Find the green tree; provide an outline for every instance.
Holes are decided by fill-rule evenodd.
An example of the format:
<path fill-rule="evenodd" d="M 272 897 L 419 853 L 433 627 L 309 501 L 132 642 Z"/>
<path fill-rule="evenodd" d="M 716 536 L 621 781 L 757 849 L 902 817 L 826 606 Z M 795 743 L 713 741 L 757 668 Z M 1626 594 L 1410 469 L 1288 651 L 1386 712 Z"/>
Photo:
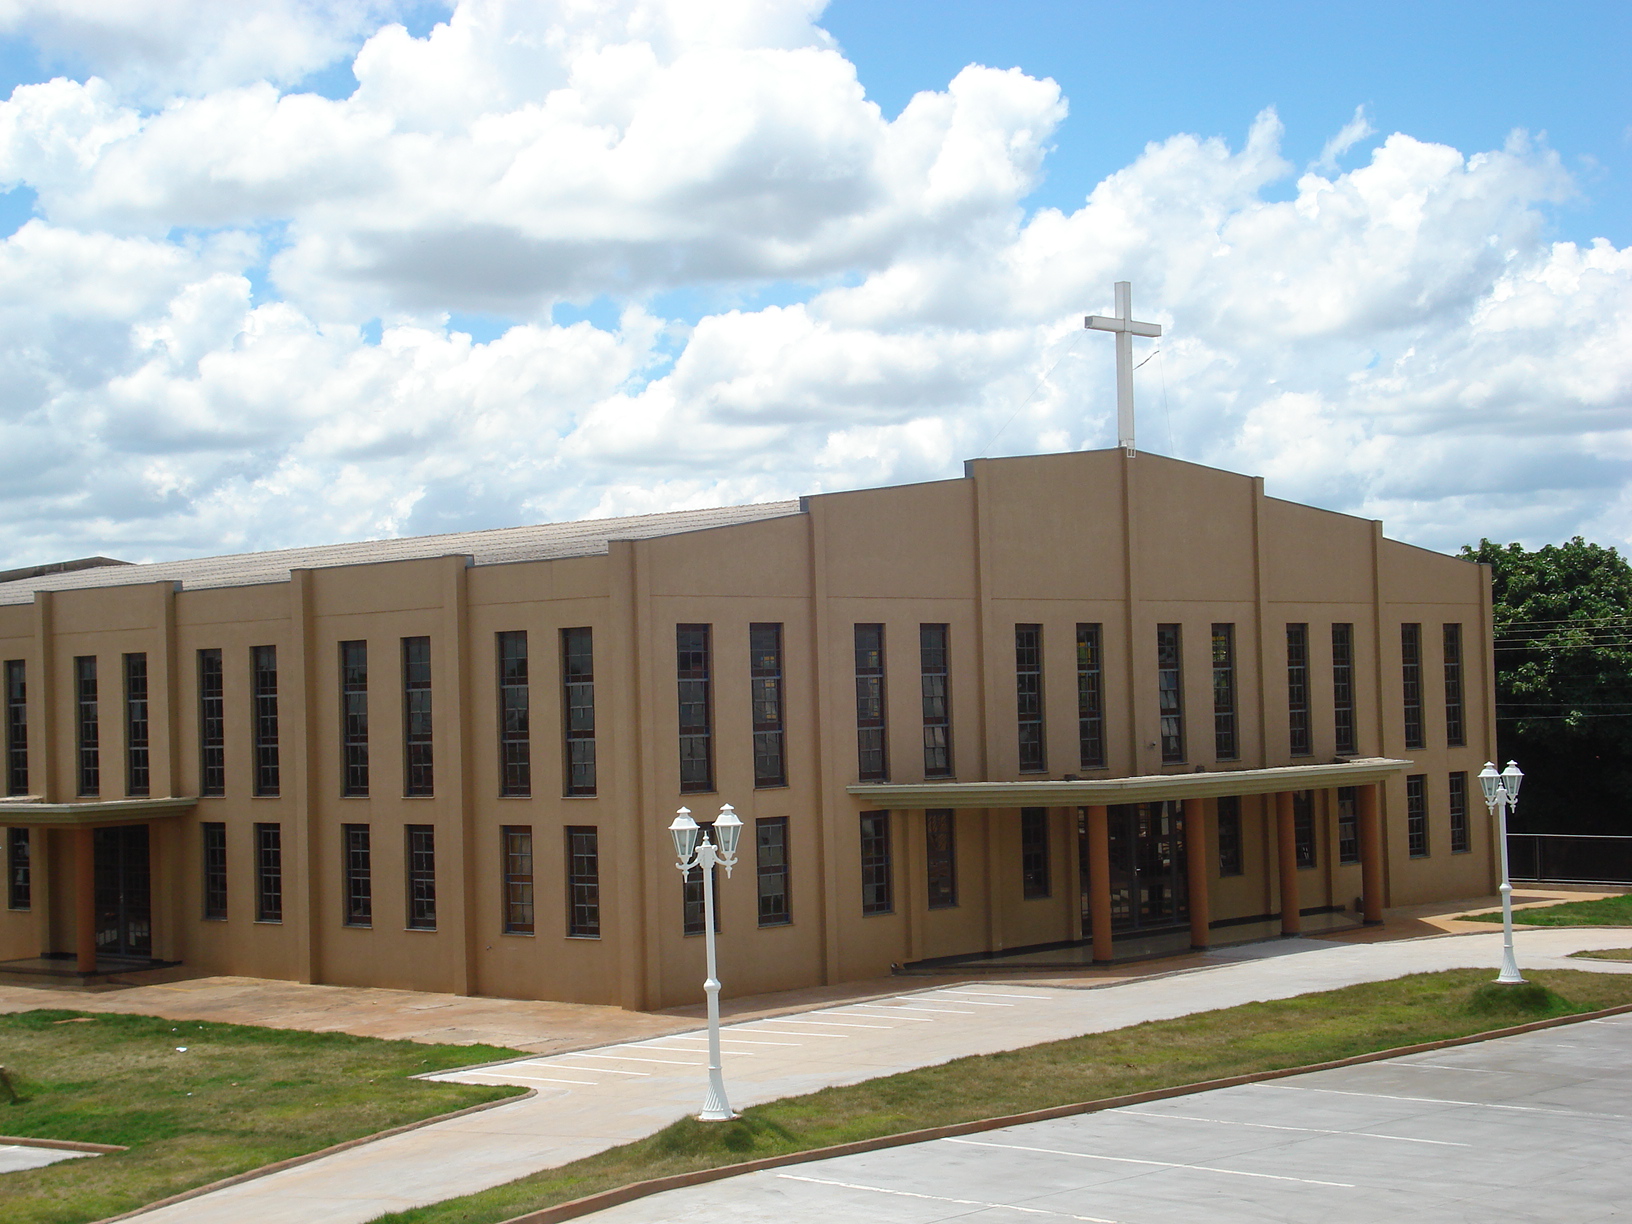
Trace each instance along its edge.
<path fill-rule="evenodd" d="M 1500 763 L 1516 758 L 1527 775 L 1514 825 L 1515 830 L 1588 833 L 1632 833 L 1632 565 L 1615 550 L 1574 538 L 1562 545 L 1528 550 L 1515 543 L 1502 546 L 1483 539 L 1477 548 L 1464 546 L 1462 557 L 1492 565 L 1497 687 L 1497 728 Z"/>

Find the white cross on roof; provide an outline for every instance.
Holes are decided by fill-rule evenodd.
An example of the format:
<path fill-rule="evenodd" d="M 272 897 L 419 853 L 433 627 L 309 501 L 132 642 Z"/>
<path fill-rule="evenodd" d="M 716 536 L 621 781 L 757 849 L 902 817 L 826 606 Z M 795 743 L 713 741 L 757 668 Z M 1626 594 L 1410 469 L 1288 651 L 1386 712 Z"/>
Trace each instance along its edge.
<path fill-rule="evenodd" d="M 1158 337 L 1163 333 L 1160 325 L 1136 321 L 1131 318 L 1131 282 L 1121 281 L 1114 284 L 1116 316 L 1109 317 L 1089 315 L 1085 320 L 1085 328 L 1115 333 L 1118 440 L 1129 456 L 1135 453 L 1135 427 L 1132 372 L 1131 336 Z"/>

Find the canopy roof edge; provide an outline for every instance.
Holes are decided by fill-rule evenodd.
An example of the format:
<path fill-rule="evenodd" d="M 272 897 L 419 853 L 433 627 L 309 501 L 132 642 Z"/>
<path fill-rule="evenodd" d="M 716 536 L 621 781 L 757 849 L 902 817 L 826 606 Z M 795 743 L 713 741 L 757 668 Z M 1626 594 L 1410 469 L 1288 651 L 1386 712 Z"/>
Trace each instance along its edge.
<path fill-rule="evenodd" d="M 195 809 L 197 797 L 160 797 L 156 798 L 128 798 L 103 801 L 93 800 L 74 803 L 49 803 L 29 798 L 0 801 L 0 825 L 67 827 L 122 823 L 178 816 Z"/>
<path fill-rule="evenodd" d="M 1026 806 L 1090 806 L 1272 793 L 1380 783 L 1414 765 L 1412 761 L 1388 758 L 1359 758 L 1335 763 L 1099 779 L 894 784 L 865 783 L 848 786 L 848 794 L 882 808 L 1010 808 Z"/>

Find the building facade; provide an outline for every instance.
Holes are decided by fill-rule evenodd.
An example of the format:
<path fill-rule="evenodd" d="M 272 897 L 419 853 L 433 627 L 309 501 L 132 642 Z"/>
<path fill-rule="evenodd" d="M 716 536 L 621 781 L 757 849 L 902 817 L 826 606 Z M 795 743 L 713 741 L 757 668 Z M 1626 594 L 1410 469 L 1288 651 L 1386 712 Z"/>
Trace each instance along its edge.
<path fill-rule="evenodd" d="M 1259 479 L 1119 450 L 970 462 L 963 478 L 753 506 L 136 566 L 105 566 L 0 582 L 0 655 L 6 682 L 6 908 L 0 911 L 0 959 L 73 956 L 81 970 L 150 958 L 213 973 L 660 1008 L 697 999 L 702 972 L 701 883 L 676 871 L 667 825 L 682 804 L 704 822 L 730 802 L 746 825 L 735 876 L 718 887 L 721 975 L 730 994 L 876 976 L 898 963 L 1079 943 L 1104 961 L 1132 936 L 1178 929 L 1203 946 L 1232 924 L 1272 920 L 1289 933 L 1318 913 L 1380 918 L 1382 907 L 1491 891 L 1495 845 L 1476 775 L 1494 749 L 1489 577 L 1481 567 L 1383 538 L 1380 524 L 1268 498 Z"/>

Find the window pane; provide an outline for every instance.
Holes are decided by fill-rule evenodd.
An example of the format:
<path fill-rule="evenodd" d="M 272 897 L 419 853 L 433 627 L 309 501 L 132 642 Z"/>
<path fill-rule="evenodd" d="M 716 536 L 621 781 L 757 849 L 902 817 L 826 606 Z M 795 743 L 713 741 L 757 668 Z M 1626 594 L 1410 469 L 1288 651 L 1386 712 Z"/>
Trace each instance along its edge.
<path fill-rule="evenodd" d="M 1212 659 L 1215 729 L 1215 758 L 1220 761 L 1238 759 L 1234 641 L 1234 624 L 1216 622 L 1212 627 Z"/>
<path fill-rule="evenodd" d="M 893 912 L 893 868 L 890 839 L 890 813 L 886 811 L 862 812 L 860 820 L 862 911 L 865 916 Z"/>
<path fill-rule="evenodd" d="M 593 631 L 588 626 L 561 630 L 562 662 L 564 749 L 564 792 L 569 795 L 593 795 L 597 793 L 597 752 Z"/>
<path fill-rule="evenodd" d="M 1080 765 L 1084 768 L 1102 768 L 1106 761 L 1104 736 L 1102 667 L 1100 646 L 1101 638 L 1101 624 L 1077 625 L 1078 712 L 1079 716 L 1079 749 Z"/>
<path fill-rule="evenodd" d="M 713 777 L 711 675 L 711 626 L 704 624 L 677 625 L 677 678 L 679 713 L 679 744 L 680 790 L 685 793 L 708 792 L 714 789 Z"/>
<path fill-rule="evenodd" d="M 355 926 L 372 926 L 372 884 L 370 827 L 365 824 L 344 824 L 342 828 L 344 846 L 345 924 Z"/>
<path fill-rule="evenodd" d="M 926 777 L 951 777 L 952 773 L 949 678 L 948 626 L 944 624 L 925 624 L 920 626 L 921 691 L 924 755 L 924 773 Z"/>
<path fill-rule="evenodd" d="M 927 906 L 931 909 L 955 907 L 958 903 L 956 859 L 956 814 L 950 809 L 933 809 L 925 812 L 927 884 Z"/>
<path fill-rule="evenodd" d="M 1026 899 L 1043 898 L 1050 895 L 1050 871 L 1048 810 L 1044 808 L 1022 808 L 1021 813 L 1022 875 L 1023 895 Z"/>
<path fill-rule="evenodd" d="M 1291 755 L 1307 755 L 1312 752 L 1311 742 L 1308 674 L 1308 641 L 1306 624 L 1287 624 L 1286 629 L 1289 731 L 1290 749 Z"/>
<path fill-rule="evenodd" d="M 207 796 L 225 795 L 224 728 L 224 682 L 221 649 L 203 649 L 198 651 L 198 676 L 200 755 L 200 793 Z"/>
<path fill-rule="evenodd" d="M 1022 624 L 1015 627 L 1017 718 L 1018 726 L 1019 769 L 1023 772 L 1046 772 L 1042 663 L 1042 626 L 1035 624 Z"/>
<path fill-rule="evenodd" d="M 366 640 L 340 642 L 343 757 L 343 794 L 347 796 L 367 796 L 369 792 L 368 660 Z"/>
<path fill-rule="evenodd" d="M 408 796 L 429 796 L 434 794 L 432 675 L 429 636 L 403 638 L 402 644 L 405 783 L 404 794 Z"/>
<path fill-rule="evenodd" d="M 434 827 L 427 825 L 410 825 L 406 827 L 408 864 L 408 928 L 413 929 L 436 929 L 435 836 Z"/>
<path fill-rule="evenodd" d="M 887 781 L 885 681 L 883 626 L 879 624 L 855 624 L 854 629 L 857 743 L 858 753 L 858 775 L 861 780 Z"/>
<path fill-rule="evenodd" d="M 203 918 L 211 920 L 225 920 L 227 916 L 227 900 L 228 886 L 226 828 L 224 822 L 203 822 L 201 826 L 203 859 Z"/>
<path fill-rule="evenodd" d="M 598 855 L 598 834 L 595 826 L 571 826 L 566 829 L 568 868 L 568 934 L 577 937 L 600 937 Z"/>
<path fill-rule="evenodd" d="M 1180 629 L 1178 624 L 1162 624 L 1157 626 L 1158 666 L 1158 684 L 1161 752 L 1163 763 L 1182 762 L 1185 758 L 1185 740 L 1183 722 Z"/>
<path fill-rule="evenodd" d="M 533 933 L 535 929 L 534 921 L 534 892 L 532 830 L 530 826 L 505 826 L 502 831 L 503 854 L 504 929 L 508 933 Z"/>
<path fill-rule="evenodd" d="M 787 784 L 784 754 L 782 631 L 781 623 L 750 624 L 750 679 L 755 787 L 778 787 Z"/>
<path fill-rule="evenodd" d="M 254 793 L 258 796 L 277 796 L 280 790 L 279 723 L 277 654 L 275 645 L 255 646 L 251 650 L 254 753 Z"/>

